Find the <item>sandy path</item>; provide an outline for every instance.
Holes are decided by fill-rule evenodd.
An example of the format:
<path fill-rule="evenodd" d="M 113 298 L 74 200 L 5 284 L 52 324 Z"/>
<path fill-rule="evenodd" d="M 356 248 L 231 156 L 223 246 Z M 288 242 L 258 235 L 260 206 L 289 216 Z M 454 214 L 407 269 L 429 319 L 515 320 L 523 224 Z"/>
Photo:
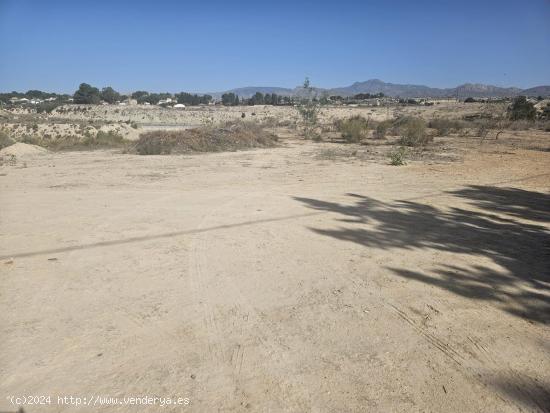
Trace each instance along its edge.
<path fill-rule="evenodd" d="M 4 395 L 23 394 L 189 397 L 188 411 L 523 411 L 543 411 L 549 400 L 549 331 L 544 322 L 549 304 L 548 259 L 536 246 L 548 239 L 548 213 L 542 204 L 548 198 L 549 153 L 520 150 L 503 160 L 503 154 L 471 153 L 464 163 L 394 167 L 376 163 L 320 161 L 309 155 L 323 145 L 292 143 L 287 148 L 201 156 L 141 157 L 112 154 L 107 152 L 50 154 L 28 161 L 28 168 L 4 167 L 0 182 L 2 201 L 2 262 L 0 389 L 0 410 L 11 409 Z M 98 411 L 92 407 L 54 406 L 27 407 L 27 411 Z M 506 189 L 493 195 L 507 208 L 497 210 L 487 197 L 489 186 Z M 155 408 L 117 405 L 103 411 L 159 411 Z"/>

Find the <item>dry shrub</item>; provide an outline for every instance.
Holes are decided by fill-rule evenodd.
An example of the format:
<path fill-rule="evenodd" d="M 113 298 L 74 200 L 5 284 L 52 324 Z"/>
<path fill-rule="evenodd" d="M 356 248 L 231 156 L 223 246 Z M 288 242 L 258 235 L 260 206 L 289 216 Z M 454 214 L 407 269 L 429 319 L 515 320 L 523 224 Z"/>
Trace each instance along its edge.
<path fill-rule="evenodd" d="M 119 147 L 125 145 L 126 141 L 122 136 L 116 133 L 112 132 L 108 132 L 98 131 L 98 133 L 94 136 L 89 137 L 85 142 L 88 146 L 101 147 Z"/>
<path fill-rule="evenodd" d="M 154 131 L 141 134 L 133 150 L 142 155 L 155 155 L 175 153 L 232 151 L 242 149 L 261 147 L 272 147 L 276 144 L 277 136 L 265 130 L 261 125 L 251 122 L 237 122 L 235 123 L 228 123 L 220 127 L 207 126 L 198 128 L 178 131 Z"/>
<path fill-rule="evenodd" d="M 385 138 L 388 131 L 392 125 L 392 121 L 390 120 L 384 120 L 386 121 L 379 122 L 376 127 L 373 134 L 373 138 L 376 139 L 383 139 Z"/>
<path fill-rule="evenodd" d="M 10 146 L 16 142 L 11 138 L 10 138 L 8 134 L 3 131 L 0 131 L 0 149 Z"/>
<path fill-rule="evenodd" d="M 335 125 L 338 131 L 341 132 L 342 137 L 349 143 L 357 143 L 361 141 L 366 135 L 368 130 L 369 121 L 360 115 L 357 115 L 350 118 L 336 121 Z"/>
<path fill-rule="evenodd" d="M 411 117 L 404 118 L 398 119 L 394 122 L 394 128 L 398 128 L 402 136 L 400 140 L 400 144 L 406 146 L 424 146 L 434 139 L 434 138 L 426 133 L 426 123 L 423 119 Z"/>
<path fill-rule="evenodd" d="M 456 120 L 452 120 L 444 118 L 437 118 L 429 121 L 428 127 L 436 130 L 438 136 L 447 136 L 451 133 L 455 132 L 459 132 L 464 126 L 463 122 Z"/>

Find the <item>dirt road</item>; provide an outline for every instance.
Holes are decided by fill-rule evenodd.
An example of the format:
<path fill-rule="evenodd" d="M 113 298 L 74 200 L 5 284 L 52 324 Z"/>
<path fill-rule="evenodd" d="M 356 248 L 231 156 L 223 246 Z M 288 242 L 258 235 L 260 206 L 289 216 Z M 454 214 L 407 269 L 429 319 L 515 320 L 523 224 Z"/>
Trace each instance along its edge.
<path fill-rule="evenodd" d="M 313 154 L 328 145 L 289 141 L 282 148 L 210 155 L 141 157 L 102 151 L 38 155 L 22 164 L 2 167 L 0 337 L 0 410 L 15 410 L 6 396 L 53 395 L 52 405 L 24 406 L 27 412 L 112 411 L 404 412 L 494 412 L 547 411 L 550 404 L 550 332 L 548 327 L 550 304 L 549 246 L 550 214 L 550 153 L 537 151 L 470 151 L 462 162 L 394 167 L 378 162 L 320 160 Z M 99 407 L 59 405 L 57 395 L 88 397 L 176 396 L 189 399 L 189 405 L 164 407 L 117 405 Z"/>

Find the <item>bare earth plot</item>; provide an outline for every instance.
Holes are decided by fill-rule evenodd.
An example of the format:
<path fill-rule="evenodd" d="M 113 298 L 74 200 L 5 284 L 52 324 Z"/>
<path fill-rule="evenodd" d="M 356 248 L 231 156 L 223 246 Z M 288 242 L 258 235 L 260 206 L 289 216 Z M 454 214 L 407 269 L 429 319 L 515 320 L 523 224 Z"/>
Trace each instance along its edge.
<path fill-rule="evenodd" d="M 495 145 L 467 150 L 462 162 L 428 164 L 414 162 L 402 168 L 358 159 L 326 160 L 314 155 L 329 145 L 287 140 L 281 148 L 206 155 L 141 157 L 106 151 L 37 154 L 22 164 L 2 166 L 0 180 L 1 201 L 0 394 L 5 395 L 183 396 L 190 399 L 189 407 L 161 408 L 118 405 L 106 407 L 26 406 L 26 412 L 119 411 L 392 412 L 495 412 L 548 411 L 550 404 L 550 275 L 549 242 L 550 220 L 550 153 Z M 6 399 L 1 400 L 0 410 L 14 410 Z"/>

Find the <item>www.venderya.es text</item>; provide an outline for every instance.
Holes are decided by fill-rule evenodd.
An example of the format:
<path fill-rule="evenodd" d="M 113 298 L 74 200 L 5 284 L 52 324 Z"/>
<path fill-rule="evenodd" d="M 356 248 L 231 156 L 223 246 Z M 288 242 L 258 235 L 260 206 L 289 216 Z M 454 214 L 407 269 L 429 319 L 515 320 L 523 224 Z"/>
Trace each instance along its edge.
<path fill-rule="evenodd" d="M 124 396 L 92 395 L 85 396 L 63 395 L 25 395 L 21 396 L 11 395 L 7 397 L 12 406 L 53 405 L 78 406 L 96 406 L 94 407 L 121 405 L 132 406 L 157 406 L 161 407 L 174 406 L 186 406 L 190 404 L 190 399 L 186 397 L 174 396 L 165 397 L 144 395 L 136 396 Z"/>

